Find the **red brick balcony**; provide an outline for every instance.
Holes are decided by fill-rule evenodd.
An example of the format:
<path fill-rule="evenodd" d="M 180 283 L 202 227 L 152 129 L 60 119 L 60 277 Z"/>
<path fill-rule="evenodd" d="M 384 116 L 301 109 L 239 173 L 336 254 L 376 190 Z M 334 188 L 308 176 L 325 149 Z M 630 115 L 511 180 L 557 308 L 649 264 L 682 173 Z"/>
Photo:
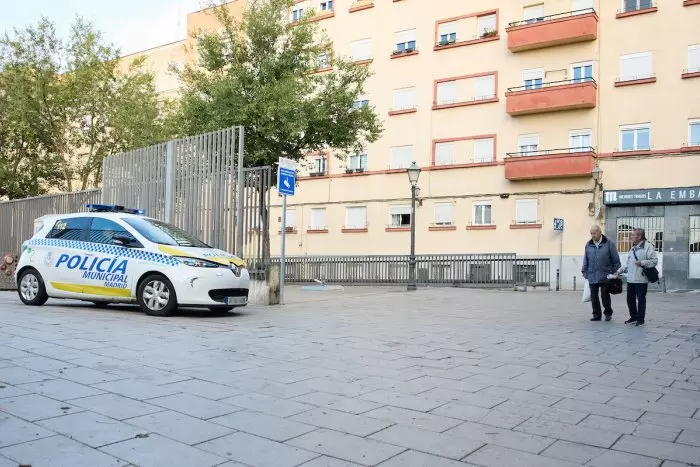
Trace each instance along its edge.
<path fill-rule="evenodd" d="M 510 23 L 506 29 L 508 36 L 508 47 L 511 52 L 517 52 L 574 43 L 596 40 L 598 35 L 598 17 L 594 9 L 587 9 L 563 13 L 527 20 Z"/>
<path fill-rule="evenodd" d="M 505 158 L 505 177 L 510 181 L 541 179 L 573 177 L 591 177 L 595 162 L 596 153 L 594 148 L 565 148 L 532 152 L 508 153 Z"/>
<path fill-rule="evenodd" d="M 509 88 L 505 95 L 507 112 L 513 116 L 579 109 L 595 108 L 597 104 L 597 83 L 591 78 L 586 78 L 582 80 L 566 80 L 546 83 L 542 83 L 539 88 L 535 85 Z"/>

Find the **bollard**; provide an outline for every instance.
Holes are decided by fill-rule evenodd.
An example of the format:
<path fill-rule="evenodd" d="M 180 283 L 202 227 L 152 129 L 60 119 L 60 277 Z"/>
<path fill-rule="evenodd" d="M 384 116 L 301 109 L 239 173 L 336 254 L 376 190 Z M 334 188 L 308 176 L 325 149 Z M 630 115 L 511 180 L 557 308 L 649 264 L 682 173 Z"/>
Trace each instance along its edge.
<path fill-rule="evenodd" d="M 527 278 L 528 274 L 526 272 L 524 275 L 524 292 L 527 292 Z"/>
<path fill-rule="evenodd" d="M 558 268 L 556 271 L 556 291 L 559 291 L 560 289 L 560 271 Z"/>
<path fill-rule="evenodd" d="M 573 278 L 573 290 L 576 291 L 577 289 L 577 285 L 576 283 L 577 279 L 575 275 Z"/>
<path fill-rule="evenodd" d="M 663 293 L 667 293 L 667 289 L 666 284 L 665 277 L 662 276 L 660 280 L 661 280 L 661 282 Z"/>

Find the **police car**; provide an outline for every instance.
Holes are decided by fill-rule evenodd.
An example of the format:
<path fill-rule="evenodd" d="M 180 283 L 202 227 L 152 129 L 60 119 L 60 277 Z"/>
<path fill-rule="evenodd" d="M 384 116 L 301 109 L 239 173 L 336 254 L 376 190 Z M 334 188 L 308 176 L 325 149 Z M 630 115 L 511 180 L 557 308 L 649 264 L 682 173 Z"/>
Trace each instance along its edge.
<path fill-rule="evenodd" d="M 37 220 L 34 236 L 23 244 L 23 250 L 16 269 L 16 278 L 19 296 L 25 305 L 42 306 L 49 297 L 90 301 L 99 306 L 105 306 L 111 303 L 138 303 L 143 311 L 151 315 L 166 316 L 171 314 L 180 306 L 208 308 L 212 310 L 229 310 L 247 304 L 250 280 L 245 264 L 240 258 L 209 246 L 177 227 L 143 215 L 143 211 L 116 206 L 88 205 L 89 213 L 45 216 Z"/>

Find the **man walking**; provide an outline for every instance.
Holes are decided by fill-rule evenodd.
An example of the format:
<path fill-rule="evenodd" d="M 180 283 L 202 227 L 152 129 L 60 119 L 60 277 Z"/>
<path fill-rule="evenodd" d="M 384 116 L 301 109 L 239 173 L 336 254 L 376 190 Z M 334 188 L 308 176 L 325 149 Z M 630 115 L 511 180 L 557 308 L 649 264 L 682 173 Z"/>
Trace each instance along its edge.
<path fill-rule="evenodd" d="M 601 309 L 601 299 L 606 321 L 610 321 L 613 313 L 609 288 L 609 282 L 607 278 L 608 274 L 615 274 L 621 266 L 620 260 L 615 243 L 602 234 L 601 226 L 595 225 L 590 228 L 591 240 L 586 244 L 582 269 L 582 274 L 589 282 L 593 315 L 592 321 L 601 321 L 602 316 Z"/>

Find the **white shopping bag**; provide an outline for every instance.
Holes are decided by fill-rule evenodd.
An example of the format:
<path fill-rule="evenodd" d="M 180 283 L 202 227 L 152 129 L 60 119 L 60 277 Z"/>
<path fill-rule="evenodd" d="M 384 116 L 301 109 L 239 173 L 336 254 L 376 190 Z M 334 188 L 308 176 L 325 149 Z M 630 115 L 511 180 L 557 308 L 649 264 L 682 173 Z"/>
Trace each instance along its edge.
<path fill-rule="evenodd" d="M 589 280 L 585 280 L 583 294 L 581 302 L 583 303 L 590 302 L 591 300 L 591 294 L 590 287 L 588 281 Z"/>

